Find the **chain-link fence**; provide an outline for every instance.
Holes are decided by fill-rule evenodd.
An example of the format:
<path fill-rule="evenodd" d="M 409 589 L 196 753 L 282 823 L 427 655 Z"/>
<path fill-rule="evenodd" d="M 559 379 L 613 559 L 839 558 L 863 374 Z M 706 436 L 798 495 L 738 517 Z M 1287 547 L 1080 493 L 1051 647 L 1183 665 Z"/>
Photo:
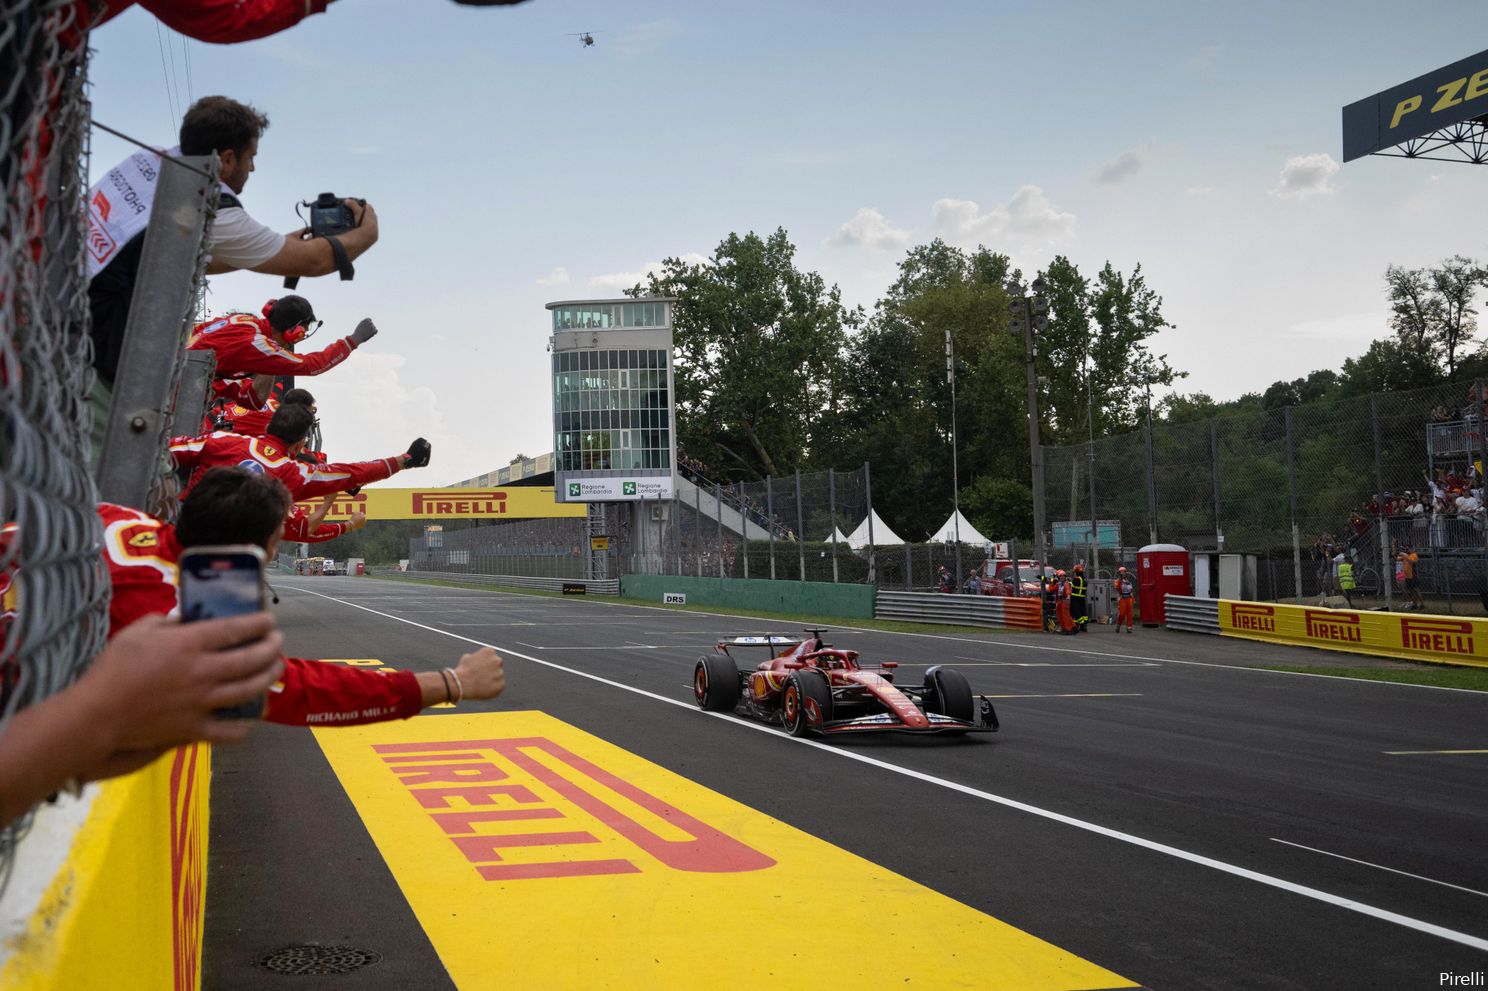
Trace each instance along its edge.
<path fill-rule="evenodd" d="M 431 531 L 410 540 L 408 569 L 415 571 L 556 578 L 581 580 L 586 578 L 587 521 L 583 519 L 535 519 L 506 522 L 454 531 Z"/>
<path fill-rule="evenodd" d="M 1472 383 L 1454 383 L 1421 390 L 1326 401 L 1286 408 L 1245 406 L 1202 421 L 1156 424 L 1130 434 L 1045 451 L 1045 502 L 1053 563 L 1061 567 L 1097 556 L 1101 575 L 1118 563 L 1132 564 L 1136 548 L 1151 542 L 1177 543 L 1193 551 L 1244 555 L 1242 593 L 1265 600 L 1354 602 L 1367 608 L 1403 605 L 1452 612 L 1483 612 L 1487 557 L 1480 462 L 1483 451 L 1481 393 Z M 1419 603 L 1402 573 L 1408 563 Z"/>
<path fill-rule="evenodd" d="M 0 734 L 11 715 L 68 685 L 100 648 L 107 631 L 108 580 L 100 556 L 100 529 L 89 466 L 89 349 L 81 203 L 86 188 L 88 105 L 85 95 L 87 5 L 63 0 L 8 0 L 0 30 L 0 178 L 5 203 L 0 218 L 0 480 L 0 596 L 3 600 L 3 651 L 0 662 Z M 20 826 L 0 834 L 0 887 L 7 872 Z"/>

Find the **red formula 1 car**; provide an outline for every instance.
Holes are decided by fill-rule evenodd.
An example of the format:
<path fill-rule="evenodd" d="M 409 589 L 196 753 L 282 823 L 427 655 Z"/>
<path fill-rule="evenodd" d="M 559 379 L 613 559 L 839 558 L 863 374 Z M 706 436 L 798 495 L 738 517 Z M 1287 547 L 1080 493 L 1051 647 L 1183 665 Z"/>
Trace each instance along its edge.
<path fill-rule="evenodd" d="M 859 665 L 857 651 L 836 649 L 820 640 L 824 629 L 808 629 L 806 639 L 773 634 L 729 637 L 718 641 L 715 653 L 698 658 L 693 683 L 698 706 L 709 711 L 732 711 L 768 722 L 780 722 L 791 735 L 802 736 L 813 731 L 827 736 L 857 732 L 957 733 L 998 730 L 998 722 L 990 699 L 973 695 L 965 676 L 939 664 L 925 671 L 923 686 L 909 687 L 894 684 L 895 661 L 869 668 Z M 758 650 L 767 657 L 750 670 L 740 670 L 734 651 Z"/>

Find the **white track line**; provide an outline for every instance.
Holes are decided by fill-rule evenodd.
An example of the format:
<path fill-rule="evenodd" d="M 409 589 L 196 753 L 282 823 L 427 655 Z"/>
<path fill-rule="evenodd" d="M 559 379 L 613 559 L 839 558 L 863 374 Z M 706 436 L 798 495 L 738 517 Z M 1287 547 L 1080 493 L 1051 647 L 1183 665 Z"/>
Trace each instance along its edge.
<path fill-rule="evenodd" d="M 1481 891 L 1445 882 L 1332 852 L 1273 837 L 1273 841 L 1282 844 L 1400 875 L 1483 897 L 1488 898 L 1488 892 Z"/>
<path fill-rule="evenodd" d="M 491 647 L 532 662 L 637 695 L 725 721 L 730 725 L 760 731 L 782 740 L 814 748 L 823 753 L 850 760 L 1122 842 L 1338 907 L 1343 909 L 1487 952 L 1488 939 L 1454 930 L 1215 859 L 971 787 L 864 755 L 804 738 L 790 737 L 761 723 L 744 721 L 722 713 L 701 713 L 693 703 L 678 700 L 572 668 L 433 627 L 318 592 L 306 591 L 310 594 L 401 623 L 483 647 Z"/>

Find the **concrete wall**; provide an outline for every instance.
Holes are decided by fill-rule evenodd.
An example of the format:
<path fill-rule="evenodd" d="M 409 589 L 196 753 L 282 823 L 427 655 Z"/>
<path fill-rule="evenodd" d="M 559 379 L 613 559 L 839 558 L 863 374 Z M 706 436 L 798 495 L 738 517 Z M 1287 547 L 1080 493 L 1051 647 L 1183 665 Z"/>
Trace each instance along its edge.
<path fill-rule="evenodd" d="M 621 577 L 621 596 L 663 603 L 665 593 L 679 593 L 686 596 L 686 604 L 721 606 L 762 611 L 860 619 L 871 618 L 874 613 L 876 589 L 869 585 L 782 581 L 763 579 L 726 579 L 632 574 Z"/>

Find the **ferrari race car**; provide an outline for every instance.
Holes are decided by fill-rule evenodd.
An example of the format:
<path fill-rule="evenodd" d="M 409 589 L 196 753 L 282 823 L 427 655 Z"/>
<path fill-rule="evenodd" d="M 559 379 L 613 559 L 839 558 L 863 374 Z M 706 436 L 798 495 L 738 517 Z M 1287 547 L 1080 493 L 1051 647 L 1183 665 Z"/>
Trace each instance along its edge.
<path fill-rule="evenodd" d="M 937 665 L 927 669 L 922 686 L 910 687 L 894 684 L 896 662 L 883 662 L 874 668 L 860 666 L 857 651 L 836 649 L 822 642 L 823 629 L 808 629 L 806 639 L 774 634 L 735 636 L 719 640 L 715 652 L 698 658 L 692 683 L 698 706 L 707 711 L 729 711 L 781 725 L 792 735 L 895 731 L 923 734 L 997 731 L 999 725 L 990 699 L 972 694 L 967 678 L 952 669 Z M 762 652 L 766 658 L 751 669 L 742 670 L 733 654 L 747 651 Z"/>

